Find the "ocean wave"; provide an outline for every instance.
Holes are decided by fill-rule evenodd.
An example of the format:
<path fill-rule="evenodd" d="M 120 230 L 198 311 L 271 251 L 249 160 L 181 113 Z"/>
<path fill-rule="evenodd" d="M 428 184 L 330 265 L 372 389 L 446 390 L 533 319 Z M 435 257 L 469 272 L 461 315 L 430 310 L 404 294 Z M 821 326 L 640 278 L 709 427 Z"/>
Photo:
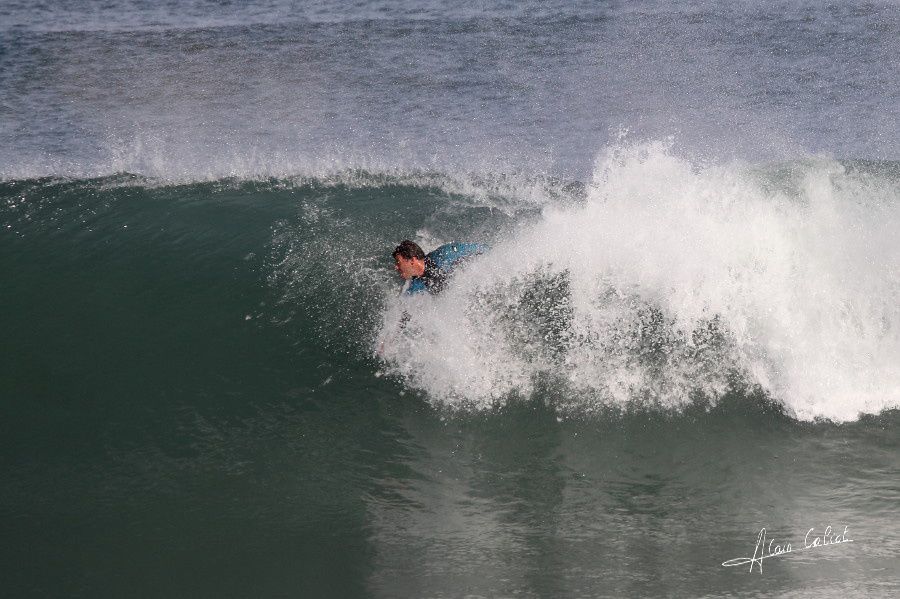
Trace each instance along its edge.
<path fill-rule="evenodd" d="M 207 238 L 242 239 L 276 301 L 252 312 L 252 318 L 270 321 L 298 344 L 384 373 L 448 410 L 487 410 L 519 397 L 547 398 L 563 413 L 581 414 L 632 406 L 679 410 L 696 402 L 714 404 L 730 394 L 771 398 L 797 419 L 849 420 L 896 406 L 900 400 L 900 258 L 893 233 L 900 219 L 900 169 L 896 162 L 840 161 L 820 156 L 773 164 L 704 163 L 677 155 L 670 142 L 620 143 L 603 151 L 588 182 L 535 175 L 394 169 L 299 170 L 284 176 L 223 178 L 182 182 L 125 173 L 93 178 L 44 177 L 0 182 L 2 226 L 18 268 L 27 269 L 51 236 L 69 236 L 74 265 L 80 251 L 94 260 L 104 252 L 149 252 L 128 259 L 154 261 L 153 251 L 208 257 L 212 264 L 230 258 Z M 489 242 L 491 254 L 457 274 L 452 287 L 438 297 L 397 299 L 399 281 L 391 270 L 389 251 L 406 236 L 429 248 L 454 239 Z M 405 330 L 396 327 L 404 310 L 412 316 Z M 372 350 L 381 350 L 377 363 L 370 362 Z"/>

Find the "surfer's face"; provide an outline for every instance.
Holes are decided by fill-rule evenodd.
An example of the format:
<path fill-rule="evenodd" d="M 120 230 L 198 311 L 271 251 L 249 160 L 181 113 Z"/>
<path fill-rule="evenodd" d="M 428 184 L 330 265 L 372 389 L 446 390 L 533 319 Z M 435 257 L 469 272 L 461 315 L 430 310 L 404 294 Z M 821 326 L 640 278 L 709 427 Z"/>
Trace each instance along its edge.
<path fill-rule="evenodd" d="M 424 272 L 424 261 L 417 258 L 411 258 L 407 259 L 400 255 L 395 256 L 395 268 L 403 279 L 409 279 L 415 276 L 421 276 Z"/>

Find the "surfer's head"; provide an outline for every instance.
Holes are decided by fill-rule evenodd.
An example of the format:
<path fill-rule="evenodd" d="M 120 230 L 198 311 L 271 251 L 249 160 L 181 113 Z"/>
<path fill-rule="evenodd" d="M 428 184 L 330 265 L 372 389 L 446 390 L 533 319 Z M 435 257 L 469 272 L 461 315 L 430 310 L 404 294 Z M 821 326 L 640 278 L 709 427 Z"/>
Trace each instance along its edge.
<path fill-rule="evenodd" d="M 395 268 L 401 276 L 405 279 L 423 275 L 425 270 L 425 255 L 421 247 L 412 241 L 408 240 L 403 240 L 395 249 L 392 254 L 395 261 Z"/>

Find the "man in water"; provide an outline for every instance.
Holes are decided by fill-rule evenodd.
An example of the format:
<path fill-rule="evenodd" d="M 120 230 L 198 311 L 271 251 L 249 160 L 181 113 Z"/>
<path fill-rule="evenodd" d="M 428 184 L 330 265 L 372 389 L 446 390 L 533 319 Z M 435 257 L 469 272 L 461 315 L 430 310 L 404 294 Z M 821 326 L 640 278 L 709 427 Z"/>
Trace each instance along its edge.
<path fill-rule="evenodd" d="M 426 291 L 433 294 L 439 293 L 445 286 L 448 278 L 457 265 L 473 256 L 481 254 L 487 250 L 486 246 L 474 243 L 461 243 L 455 242 L 443 245 L 426 255 L 419 245 L 409 240 L 404 240 L 395 249 L 392 254 L 395 261 L 395 267 L 401 277 L 408 281 L 404 291 L 408 294 L 414 294 Z"/>
<path fill-rule="evenodd" d="M 410 295 L 426 292 L 433 294 L 439 293 L 445 286 L 450 275 L 456 266 L 474 256 L 484 253 L 488 248 L 480 244 L 472 243 L 451 243 L 443 245 L 425 255 L 421 247 L 413 241 L 403 240 L 392 253 L 395 263 L 395 268 L 402 278 L 408 281 L 400 293 Z M 411 318 L 410 314 L 404 310 L 398 324 L 398 330 L 403 330 Z M 384 352 L 385 344 L 382 340 L 376 352 L 380 357 Z"/>

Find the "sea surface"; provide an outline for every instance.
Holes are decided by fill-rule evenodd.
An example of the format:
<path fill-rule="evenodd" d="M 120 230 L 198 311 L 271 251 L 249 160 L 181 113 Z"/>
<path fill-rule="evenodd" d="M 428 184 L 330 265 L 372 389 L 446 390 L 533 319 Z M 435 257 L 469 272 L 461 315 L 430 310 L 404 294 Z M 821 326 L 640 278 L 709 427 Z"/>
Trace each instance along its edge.
<path fill-rule="evenodd" d="M 0 0 L 0 589 L 8 597 L 898 597 L 900 591 L 900 3 L 800 1 L 697 2 L 301 1 Z M 404 298 L 389 253 L 406 237 L 429 249 L 453 240 L 485 242 L 491 251 L 459 268 L 445 293 Z"/>

